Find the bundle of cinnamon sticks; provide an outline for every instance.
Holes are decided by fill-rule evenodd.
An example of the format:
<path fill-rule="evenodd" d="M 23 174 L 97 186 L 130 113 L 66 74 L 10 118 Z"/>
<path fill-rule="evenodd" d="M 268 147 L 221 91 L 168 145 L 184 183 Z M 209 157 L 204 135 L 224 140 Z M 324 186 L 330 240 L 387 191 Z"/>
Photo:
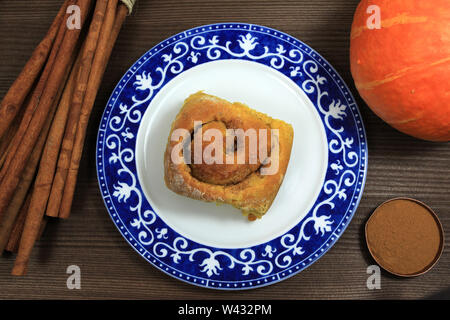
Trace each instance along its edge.
<path fill-rule="evenodd" d="M 45 227 L 48 217 L 61 218 L 65 219 L 69 217 L 89 118 L 112 50 L 124 21 L 130 10 L 130 1 L 108 0 L 66 0 L 62 6 L 46 35 L 36 48 L 31 57 L 0 103 L 0 255 L 5 250 L 17 253 L 12 275 L 25 275 L 33 246 Z"/>

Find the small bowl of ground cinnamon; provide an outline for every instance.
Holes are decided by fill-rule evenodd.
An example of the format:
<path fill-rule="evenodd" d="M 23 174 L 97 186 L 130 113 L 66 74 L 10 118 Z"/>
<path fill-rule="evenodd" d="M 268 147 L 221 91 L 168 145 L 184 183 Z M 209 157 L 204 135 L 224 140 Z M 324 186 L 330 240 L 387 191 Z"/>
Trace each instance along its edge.
<path fill-rule="evenodd" d="M 417 200 L 408 198 L 395 198 L 382 203 L 372 214 L 366 224 L 365 231 L 366 240 L 368 248 L 372 256 L 379 265 L 387 271 L 398 276 L 407 277 L 417 276 L 425 273 L 431 269 L 439 259 L 443 251 L 444 235 L 442 226 L 437 216 L 430 207 Z"/>

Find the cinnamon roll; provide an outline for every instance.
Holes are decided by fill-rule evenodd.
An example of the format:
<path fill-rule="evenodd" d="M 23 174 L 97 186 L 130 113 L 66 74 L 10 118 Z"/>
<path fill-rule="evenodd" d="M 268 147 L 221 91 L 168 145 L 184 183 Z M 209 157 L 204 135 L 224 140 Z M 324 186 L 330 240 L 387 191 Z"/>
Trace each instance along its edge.
<path fill-rule="evenodd" d="M 293 140 L 293 130 L 291 125 L 256 111 L 241 103 L 231 103 L 223 99 L 198 91 L 187 98 L 172 125 L 164 157 L 165 179 L 166 186 L 177 194 L 204 201 L 230 204 L 239 209 L 252 221 L 263 216 L 269 209 L 278 192 L 287 169 Z"/>

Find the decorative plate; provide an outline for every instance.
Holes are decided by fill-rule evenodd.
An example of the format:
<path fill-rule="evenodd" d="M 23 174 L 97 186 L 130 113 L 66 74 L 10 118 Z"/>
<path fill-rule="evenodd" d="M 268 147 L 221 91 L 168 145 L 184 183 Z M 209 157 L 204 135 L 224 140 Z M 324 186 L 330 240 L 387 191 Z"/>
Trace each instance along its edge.
<path fill-rule="evenodd" d="M 122 235 L 141 256 L 160 270 L 182 281 L 205 287 L 219 289 L 246 289 L 268 285 L 285 279 L 303 270 L 319 259 L 337 240 L 350 222 L 363 192 L 367 168 L 367 142 L 361 117 L 354 99 L 343 80 L 328 62 L 315 51 L 300 41 L 282 32 L 269 28 L 245 23 L 224 23 L 202 26 L 177 34 L 154 47 L 141 57 L 125 74 L 116 87 L 106 107 L 99 129 L 97 145 L 97 167 L 100 189 L 110 216 Z M 219 206 L 180 196 L 170 191 L 164 184 L 163 156 L 171 124 L 187 96 L 200 90 L 233 101 L 242 102 L 259 111 L 292 124 L 294 131 L 294 141 L 289 165 L 282 185 L 272 206 L 263 218 L 254 222 L 247 221 L 237 209 L 227 205 Z"/>

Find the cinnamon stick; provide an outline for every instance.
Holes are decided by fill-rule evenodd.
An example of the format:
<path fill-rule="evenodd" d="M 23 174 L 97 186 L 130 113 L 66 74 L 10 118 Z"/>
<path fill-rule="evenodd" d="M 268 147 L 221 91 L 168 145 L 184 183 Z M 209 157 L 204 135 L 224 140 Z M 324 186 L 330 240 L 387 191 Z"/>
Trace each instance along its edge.
<path fill-rule="evenodd" d="M 5 250 L 10 252 L 17 253 L 21 236 L 23 231 L 23 229 L 31 198 L 29 193 L 26 200 L 20 209 L 18 214 L 13 225 Z"/>
<path fill-rule="evenodd" d="M 41 137 L 33 150 L 32 154 L 26 167 L 24 170 L 23 174 L 17 188 L 16 189 L 13 197 L 0 223 L 0 253 L 3 252 L 8 240 L 11 229 L 19 211 L 26 197 L 34 177 L 41 154 L 45 141 L 45 137 Z"/>
<path fill-rule="evenodd" d="M 61 196 L 70 163 L 71 155 L 83 100 L 88 87 L 89 76 L 101 29 L 103 24 L 108 1 L 106 0 L 98 0 L 95 9 L 89 32 L 87 36 L 83 53 L 82 63 L 78 75 L 76 87 L 73 94 L 70 112 L 66 127 L 65 126 L 64 136 L 61 147 L 61 151 L 58 159 L 58 152 L 46 155 L 51 158 L 48 168 L 42 174 L 43 179 L 53 171 L 55 171 L 53 161 L 57 161 L 57 168 L 55 173 L 51 190 L 46 191 L 47 187 L 42 186 L 37 191 L 36 199 L 31 206 L 35 210 L 44 210 L 48 200 L 46 216 L 57 217 L 61 200 Z M 41 198 L 39 206 L 36 202 Z M 40 185 L 45 182 L 39 182 Z"/>
<path fill-rule="evenodd" d="M 56 94 L 70 62 L 72 53 L 76 45 L 80 32 L 77 28 L 72 30 L 67 30 L 62 43 L 45 88 L 28 128 L 27 133 L 22 140 L 15 154 L 15 156 L 8 167 L 8 175 L 4 176 L 0 184 L 0 220 L 4 213 L 20 179 L 21 174 L 28 160 L 34 146 L 44 125 L 50 109 L 53 104 Z M 76 3 L 80 6 L 82 24 L 86 19 L 91 0 L 80 0 Z"/>
<path fill-rule="evenodd" d="M 1 137 L 0 148 L 0 169 L 2 167 L 8 153 L 8 152 L 12 146 L 11 141 L 16 134 L 18 130 L 23 116 L 25 112 L 25 108 L 20 108 L 17 115 L 16 116 L 9 127 L 5 132 L 2 138 Z M 31 95 L 29 95 L 23 104 L 28 105 L 29 102 L 31 98 Z"/>
<path fill-rule="evenodd" d="M 55 103 L 48 117 L 37 142 L 34 147 L 29 160 L 22 174 L 22 176 L 6 211 L 3 217 L 0 221 L 0 254 L 4 250 L 11 232 L 11 229 L 19 211 L 23 204 L 35 175 L 36 171 L 45 143 L 52 121 L 54 111 L 56 108 L 56 103 Z M 58 92 L 56 101 L 58 101 L 62 91 L 62 86 Z"/>
<path fill-rule="evenodd" d="M 26 217 L 27 217 L 31 194 L 28 194 L 27 199 L 20 211 L 20 212 L 15 222 L 7 244 L 4 250 L 14 253 L 18 253 L 20 242 L 21 237 L 23 233 Z M 41 238 L 45 230 L 48 220 L 46 217 L 43 217 L 39 229 L 37 239 L 38 240 Z"/>
<path fill-rule="evenodd" d="M 59 217 L 64 219 L 69 217 L 78 174 L 79 165 L 81 158 L 89 119 L 101 81 L 113 48 L 123 23 L 128 12 L 128 8 L 121 4 L 117 9 L 117 0 L 113 0 L 108 3 L 107 14 L 100 38 L 99 43 L 95 57 L 93 67 L 89 81 L 89 88 L 84 100 L 79 122 L 69 170 L 63 194 L 59 213 Z"/>
<path fill-rule="evenodd" d="M 68 114 L 72 96 L 83 55 L 80 53 L 73 67 L 65 87 L 50 129 L 40 161 L 38 173 L 35 181 L 30 204 L 29 207 L 30 214 L 36 214 L 43 215 L 46 206 L 51 185 L 53 179 L 56 162 Z M 84 52 L 83 48 L 80 52 Z"/>
<path fill-rule="evenodd" d="M 4 163 L 0 172 L 0 182 L 5 175 L 9 174 L 9 165 L 15 157 L 16 152 L 19 147 L 24 136 L 26 135 L 28 127 L 30 123 L 36 108 L 42 95 L 51 72 L 67 29 L 65 21 L 61 21 L 61 23 L 48 60 L 40 78 L 29 100 L 17 131 L 10 143 L 7 153 L 5 156 Z M 69 5 L 75 2 L 73 1 L 69 1 Z"/>
<path fill-rule="evenodd" d="M 10 232 L 14 222 L 25 199 L 34 177 L 41 155 L 45 142 L 45 136 L 41 136 L 35 146 L 19 183 L 16 189 L 13 197 L 0 223 L 0 253 L 3 251 L 7 243 Z"/>
<path fill-rule="evenodd" d="M 115 17 L 114 26 L 111 32 L 110 40 L 108 50 L 107 48 L 108 56 L 107 60 L 109 60 L 109 58 L 111 54 L 118 37 L 126 18 L 129 14 L 130 10 L 125 4 L 121 3 L 118 6 L 117 12 Z M 106 64 L 105 67 L 106 69 Z"/>
<path fill-rule="evenodd" d="M 37 167 L 38 163 L 41 158 L 41 155 L 45 146 L 45 143 L 51 127 L 54 116 L 58 107 L 59 102 L 65 88 L 64 84 L 65 84 L 69 74 L 69 72 L 67 72 L 57 94 L 57 97 L 49 113 L 44 126 L 41 132 L 41 134 L 35 147 L 36 155 L 36 162 L 30 164 L 34 166 L 29 168 L 30 172 L 34 167 L 33 173 L 33 177 Z M 24 274 L 26 270 L 26 264 L 23 268 L 23 271 L 20 266 L 16 274 Z M 23 229 L 22 235 L 25 234 L 26 236 L 26 223 L 27 219 L 25 219 L 25 223 Z M 43 220 L 38 222 L 38 233 L 42 225 Z M 74 59 L 74 55 L 71 55 L 71 60 L 70 64 L 72 64 Z M 34 161 L 33 160 L 33 153 L 30 162 Z M 20 254 L 20 242 L 19 247 L 18 254 Z M 22 236 L 19 240 L 22 241 Z M 28 211 L 27 216 L 28 218 Z M 14 268 L 13 273 L 14 275 Z M 31 246 L 30 251 L 31 252 Z"/>
<path fill-rule="evenodd" d="M 41 71 L 43 66 L 46 61 L 66 11 L 69 0 L 67 0 L 60 9 L 57 15 L 44 38 L 35 49 L 25 66 L 6 94 L 0 105 L 0 136 L 1 138 L 17 114 L 37 77 Z"/>
<path fill-rule="evenodd" d="M 4 178 L 0 185 L 0 190 L 4 190 L 4 194 L 0 194 L 0 212 L 4 210 L 5 195 L 12 194 L 17 184 L 17 176 L 23 168 L 23 163 L 28 157 L 26 148 L 33 144 L 39 134 L 42 127 L 46 119 L 47 111 L 52 104 L 54 96 L 71 60 L 80 32 L 79 28 L 71 30 L 67 30 L 55 63 L 43 94 L 29 127 L 20 147 L 17 151 L 17 160 L 11 163 L 12 172 Z M 27 269 L 28 261 L 42 222 L 42 216 L 33 216 L 28 213 L 24 229 L 20 242 L 18 254 L 12 271 L 12 275 L 24 275 Z M 80 9 L 82 25 L 84 24 L 91 6 L 92 0 L 78 0 L 77 3 Z"/>

